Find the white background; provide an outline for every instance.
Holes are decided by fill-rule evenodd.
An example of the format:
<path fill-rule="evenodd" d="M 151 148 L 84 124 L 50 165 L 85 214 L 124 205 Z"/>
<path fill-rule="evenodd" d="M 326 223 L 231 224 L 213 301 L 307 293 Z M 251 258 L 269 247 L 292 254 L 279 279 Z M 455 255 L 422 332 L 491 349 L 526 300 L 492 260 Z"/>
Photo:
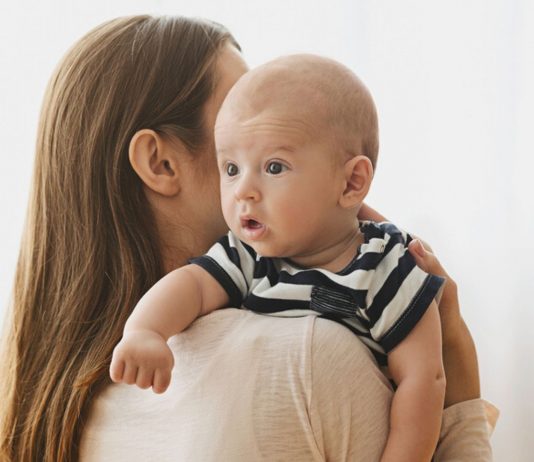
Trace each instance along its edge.
<path fill-rule="evenodd" d="M 506 0 L 392 1 L 355 0 L 183 1 L 93 0 L 89 2 L 58 1 L 22 2 L 1 2 L 0 55 L 0 206 L 1 226 L 0 255 L 0 311 L 7 306 L 28 195 L 38 114 L 46 83 L 56 63 L 71 44 L 91 28 L 113 17 L 137 13 L 180 14 L 211 18 L 228 26 L 243 47 L 245 57 L 252 67 L 278 55 L 294 52 L 316 52 L 342 61 L 362 77 L 374 95 L 380 113 L 381 147 L 378 169 L 369 202 L 391 220 L 428 240 L 460 287 L 463 312 L 478 345 L 484 396 L 501 408 L 501 417 L 493 439 L 496 461 L 531 461 L 534 444 L 529 434 L 534 423 L 531 393 L 534 389 L 534 342 L 529 327 L 534 324 L 532 305 L 534 246 L 533 128 L 534 112 L 534 2 Z"/>

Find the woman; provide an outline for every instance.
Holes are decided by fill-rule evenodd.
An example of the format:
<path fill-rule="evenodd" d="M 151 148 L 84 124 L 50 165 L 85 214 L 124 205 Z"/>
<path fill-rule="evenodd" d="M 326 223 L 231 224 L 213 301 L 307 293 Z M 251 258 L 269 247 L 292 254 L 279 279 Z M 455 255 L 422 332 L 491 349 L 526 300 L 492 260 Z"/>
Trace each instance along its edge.
<path fill-rule="evenodd" d="M 232 84 L 247 70 L 235 41 L 221 25 L 180 18 L 136 17 L 118 19 L 101 25 L 85 36 L 69 51 L 52 78 L 45 97 L 38 134 L 35 170 L 27 222 L 16 274 L 13 301 L 2 358 L 4 385 L 1 421 L 1 461 L 77 461 L 85 421 L 93 401 L 110 385 L 107 370 L 113 348 L 121 336 L 123 325 L 140 296 L 165 273 L 185 263 L 189 257 L 203 253 L 226 228 L 219 207 L 218 182 L 211 131 L 218 108 Z M 470 387 L 461 386 L 461 400 L 478 397 L 478 379 L 468 332 L 461 332 L 460 313 L 448 310 L 456 301 L 455 296 L 446 303 L 442 301 L 445 346 L 449 335 L 454 346 L 445 349 L 445 363 L 449 382 L 448 395 L 456 395 L 453 365 L 462 366 L 462 357 L 472 379 Z"/>

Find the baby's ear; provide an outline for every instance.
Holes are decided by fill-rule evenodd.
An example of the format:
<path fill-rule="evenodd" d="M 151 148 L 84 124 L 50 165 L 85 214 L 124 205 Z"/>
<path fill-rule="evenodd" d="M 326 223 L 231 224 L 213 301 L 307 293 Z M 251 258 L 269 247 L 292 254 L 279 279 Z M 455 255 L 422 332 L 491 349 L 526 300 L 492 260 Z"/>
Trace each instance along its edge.
<path fill-rule="evenodd" d="M 364 200 L 369 190 L 374 173 L 372 164 L 369 158 L 363 155 L 358 155 L 348 160 L 343 167 L 344 171 L 345 186 L 338 203 L 344 208 L 350 208 L 359 207 Z"/>

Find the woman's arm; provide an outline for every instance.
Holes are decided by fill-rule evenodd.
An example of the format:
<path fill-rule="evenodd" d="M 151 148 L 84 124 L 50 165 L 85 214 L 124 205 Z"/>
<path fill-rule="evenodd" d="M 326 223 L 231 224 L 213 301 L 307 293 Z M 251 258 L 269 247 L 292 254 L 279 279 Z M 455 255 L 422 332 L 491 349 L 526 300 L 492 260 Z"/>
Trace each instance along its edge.
<path fill-rule="evenodd" d="M 464 401 L 480 398 L 480 384 L 478 364 L 476 350 L 472 337 L 461 315 L 459 306 L 457 286 L 453 280 L 446 272 L 435 255 L 425 249 L 420 240 L 416 239 L 410 243 L 409 250 L 419 267 L 428 273 L 444 277 L 446 280 L 439 304 L 439 309 L 442 329 L 443 359 L 447 382 L 445 401 L 445 408 Z"/>
<path fill-rule="evenodd" d="M 447 379 L 446 397 L 440 439 L 434 458 L 436 462 L 458 461 L 487 462 L 492 460 L 490 437 L 497 420 L 499 412 L 494 406 L 480 399 L 480 385 L 478 364 L 475 346 L 469 330 L 461 317 L 456 284 L 443 268 L 436 257 L 424 248 L 420 242 L 412 241 L 410 251 L 421 268 L 430 273 L 446 277 L 446 283 L 439 307 L 442 321 L 444 366 Z"/>
<path fill-rule="evenodd" d="M 428 245 L 419 239 L 415 239 L 409 245 L 409 250 L 419 267 L 429 274 L 445 277 L 446 281 L 438 305 L 442 330 L 443 362 L 446 378 L 445 408 L 460 402 L 480 398 L 480 384 L 476 349 L 468 328 L 461 316 L 456 283 L 447 273 Z M 387 220 L 384 216 L 366 204 L 362 204 L 357 218 L 364 220 L 383 221 Z"/>
<path fill-rule="evenodd" d="M 468 328 L 461 315 L 456 282 L 447 273 L 427 244 L 423 245 L 421 240 L 417 239 L 410 243 L 409 250 L 420 268 L 429 273 L 447 278 L 438 307 L 441 321 L 442 333 L 443 360 L 446 380 L 445 407 L 440 438 L 434 458 L 435 462 L 463 461 L 478 462 L 489 462 L 493 460 L 490 442 L 490 437 L 497 420 L 499 412 L 494 406 L 480 398 L 480 382 L 476 348 Z M 364 203 L 360 211 L 359 219 L 385 221 L 385 217 Z"/>

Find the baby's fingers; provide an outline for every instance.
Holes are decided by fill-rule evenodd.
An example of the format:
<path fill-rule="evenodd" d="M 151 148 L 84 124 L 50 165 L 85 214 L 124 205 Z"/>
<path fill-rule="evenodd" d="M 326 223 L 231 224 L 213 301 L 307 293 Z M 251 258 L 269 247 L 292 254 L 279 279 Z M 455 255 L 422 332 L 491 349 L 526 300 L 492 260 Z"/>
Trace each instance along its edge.
<path fill-rule="evenodd" d="M 123 360 L 117 359 L 114 357 L 111 362 L 110 367 L 110 376 L 112 381 L 117 383 L 122 381 L 123 376 L 124 372 L 125 364 Z"/>
<path fill-rule="evenodd" d="M 125 365 L 123 377 L 123 382 L 129 385 L 135 384 L 136 382 L 137 375 L 138 371 L 138 367 L 127 362 Z"/>
<path fill-rule="evenodd" d="M 171 377 L 171 373 L 170 369 L 161 369 L 157 368 L 154 374 L 153 387 L 153 391 L 159 394 L 164 392 L 168 387 L 170 383 Z"/>
<path fill-rule="evenodd" d="M 408 248 L 411 254 L 414 258 L 418 266 L 423 270 L 428 273 L 439 276 L 448 277 L 448 276 L 441 264 L 437 258 L 432 252 L 427 250 L 423 245 L 421 240 L 415 239 L 409 243 Z"/>
<path fill-rule="evenodd" d="M 136 379 L 136 384 L 139 388 L 146 389 L 152 385 L 154 376 L 154 370 L 151 368 L 141 367 L 138 371 Z"/>

